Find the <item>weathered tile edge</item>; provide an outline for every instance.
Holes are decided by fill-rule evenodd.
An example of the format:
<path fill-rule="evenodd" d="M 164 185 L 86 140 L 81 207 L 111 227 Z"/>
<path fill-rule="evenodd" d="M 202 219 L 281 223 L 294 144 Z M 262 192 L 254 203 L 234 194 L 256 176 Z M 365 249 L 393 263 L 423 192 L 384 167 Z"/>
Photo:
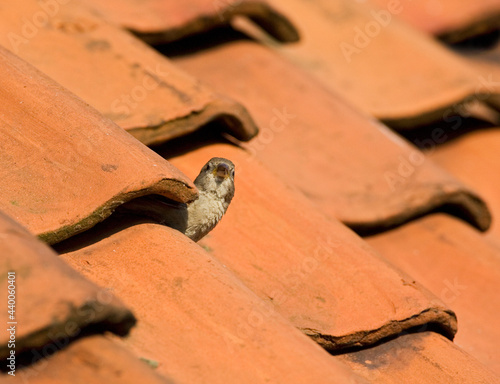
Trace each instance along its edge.
<path fill-rule="evenodd" d="M 420 326 L 419 332 L 432 328 L 452 341 L 457 331 L 457 320 L 454 312 L 444 308 L 428 308 L 420 313 L 406 319 L 389 322 L 377 329 L 352 333 L 352 334 L 341 336 L 323 335 L 312 329 L 302 329 L 303 332 L 328 351 L 337 353 L 347 349 L 365 347 L 371 346 L 385 339 L 392 338 L 405 333 Z"/>
<path fill-rule="evenodd" d="M 138 37 L 149 44 L 160 44 L 173 42 L 189 36 L 205 32 L 215 28 L 224 26 L 230 24 L 232 19 L 239 17 L 247 17 L 272 36 L 279 41 L 285 43 L 297 42 L 300 38 L 298 30 L 292 22 L 281 12 L 274 7 L 262 1 L 248 2 L 240 1 L 235 4 L 228 4 L 225 8 L 221 9 L 215 14 L 209 17 L 199 18 L 193 20 L 181 26 L 153 32 L 140 31 L 130 26 L 124 25 Z"/>
<path fill-rule="evenodd" d="M 78 222 L 57 228 L 57 229 L 42 233 L 38 235 L 40 239 L 49 244 L 54 244 L 60 242 L 85 231 L 91 228 L 111 215 L 117 207 L 135 198 L 151 194 L 157 194 L 177 201 L 179 196 L 183 196 L 184 203 L 194 200 L 197 196 L 197 191 L 193 190 L 190 186 L 178 180 L 168 178 L 157 182 L 148 188 L 136 190 L 115 196 L 104 204 L 99 207 L 93 212 Z"/>
<path fill-rule="evenodd" d="M 248 141 L 257 135 L 259 130 L 246 108 L 239 103 L 226 98 L 221 98 L 209 104 L 202 110 L 181 118 L 174 120 L 166 121 L 159 125 L 150 127 L 140 127 L 127 129 L 127 132 L 146 145 L 156 145 L 194 132 L 203 126 L 217 121 L 221 123 L 225 131 L 240 141 Z"/>

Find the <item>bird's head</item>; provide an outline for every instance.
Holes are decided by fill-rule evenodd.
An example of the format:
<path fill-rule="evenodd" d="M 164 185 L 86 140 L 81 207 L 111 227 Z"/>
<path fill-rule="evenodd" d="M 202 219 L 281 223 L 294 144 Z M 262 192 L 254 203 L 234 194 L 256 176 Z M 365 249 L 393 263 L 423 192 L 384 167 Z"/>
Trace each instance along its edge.
<path fill-rule="evenodd" d="M 194 183 L 200 191 L 213 192 L 217 193 L 217 196 L 231 199 L 234 194 L 234 184 L 235 166 L 229 159 L 214 157 L 205 164 L 200 173 L 195 180 Z"/>

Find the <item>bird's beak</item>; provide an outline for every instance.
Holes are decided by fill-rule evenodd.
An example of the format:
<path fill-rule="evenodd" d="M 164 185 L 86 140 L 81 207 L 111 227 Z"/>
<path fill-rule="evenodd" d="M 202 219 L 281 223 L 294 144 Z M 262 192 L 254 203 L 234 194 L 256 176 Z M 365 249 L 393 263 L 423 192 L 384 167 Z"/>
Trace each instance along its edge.
<path fill-rule="evenodd" d="M 217 177 L 224 179 L 228 177 L 230 173 L 229 165 L 222 163 L 215 168 L 214 172 Z"/>

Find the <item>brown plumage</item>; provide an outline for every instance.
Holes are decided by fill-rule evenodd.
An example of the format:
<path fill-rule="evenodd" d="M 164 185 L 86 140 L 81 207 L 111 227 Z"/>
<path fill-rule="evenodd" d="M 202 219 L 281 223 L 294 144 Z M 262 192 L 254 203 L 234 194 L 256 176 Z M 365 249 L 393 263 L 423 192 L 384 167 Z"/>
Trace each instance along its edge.
<path fill-rule="evenodd" d="M 198 199 L 188 204 L 171 202 L 160 196 L 147 196 L 136 199 L 120 207 L 119 212 L 138 215 L 148 217 L 160 223 L 176 229 L 195 241 L 199 240 L 212 230 L 224 215 L 234 195 L 234 178 L 235 166 L 230 160 L 215 157 L 208 161 L 201 170 L 194 183 L 199 191 Z"/>

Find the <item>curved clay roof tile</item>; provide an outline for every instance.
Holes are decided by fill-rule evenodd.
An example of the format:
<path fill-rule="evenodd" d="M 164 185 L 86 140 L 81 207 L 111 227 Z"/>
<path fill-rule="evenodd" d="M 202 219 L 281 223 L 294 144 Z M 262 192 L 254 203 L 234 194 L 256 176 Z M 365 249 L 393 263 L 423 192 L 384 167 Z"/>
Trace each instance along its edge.
<path fill-rule="evenodd" d="M 111 215 L 117 206 L 136 197 L 149 194 L 158 194 L 179 202 L 188 202 L 196 199 L 197 191 L 191 181 L 169 163 L 65 89 L 0 46 L 0 103 L 1 107 L 0 118 L 0 172 L 3 180 L 0 186 L 0 209 L 28 228 L 32 232 L 51 244 L 55 243 L 87 229 Z"/>
<path fill-rule="evenodd" d="M 5 297 L 5 310 L 0 312 L 0 319 L 5 326 L 14 327 L 15 353 L 20 357 L 24 353 L 29 354 L 28 361 L 36 360 L 33 350 L 59 350 L 65 347 L 75 338 L 90 332 L 104 333 L 106 330 L 122 336 L 127 334 L 136 321 L 134 315 L 107 289 L 99 287 L 87 280 L 61 260 L 52 250 L 7 216 L 0 212 L 0 243 L 2 287 L 8 293 L 8 288 L 14 291 L 14 308 L 10 315 L 7 309 L 7 293 Z M 0 338 L 0 358 L 4 359 L 10 355 L 10 333 L 2 332 Z"/>
<path fill-rule="evenodd" d="M 179 69 L 165 57 L 124 30 L 109 24 L 85 9 L 81 3 L 71 2 L 47 13 L 39 2 L 28 0 L 21 0 L 12 6 L 0 8 L 0 43 L 72 92 L 146 144 L 156 144 L 190 133 L 211 122 L 218 121 L 223 128 L 239 140 L 249 140 L 256 135 L 258 130 L 245 108 L 234 101 L 215 93 L 196 79 Z M 42 25 L 37 24 L 37 17 L 45 17 L 48 21 Z M 32 36 L 26 34 L 31 28 L 37 32 Z"/>
<path fill-rule="evenodd" d="M 194 34 L 202 33 L 214 28 L 229 24 L 231 20 L 237 16 L 248 17 L 277 40 L 284 42 L 296 42 L 299 38 L 298 31 L 288 18 L 269 2 L 265 0 L 194 0 L 174 1 L 152 0 L 128 0 L 124 1 L 112 0 L 104 2 L 96 0 L 86 0 L 107 19 L 130 30 L 149 43 L 155 44 L 172 42 Z"/>

